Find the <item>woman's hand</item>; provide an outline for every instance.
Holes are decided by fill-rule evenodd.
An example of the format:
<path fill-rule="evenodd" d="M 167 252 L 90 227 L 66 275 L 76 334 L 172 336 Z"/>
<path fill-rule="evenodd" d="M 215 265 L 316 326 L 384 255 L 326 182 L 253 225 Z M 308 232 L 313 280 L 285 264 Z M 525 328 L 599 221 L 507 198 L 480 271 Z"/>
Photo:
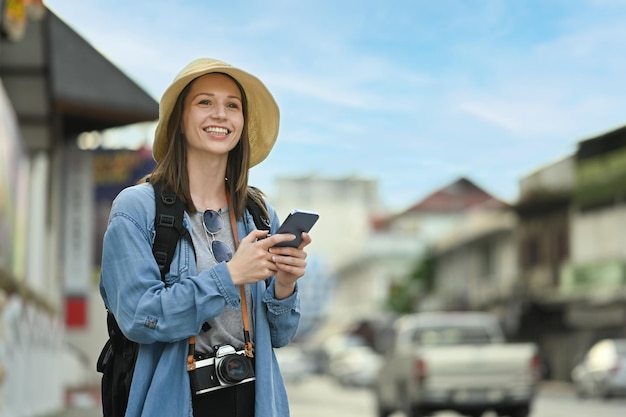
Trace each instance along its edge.
<path fill-rule="evenodd" d="M 295 235 L 289 234 L 278 234 L 265 238 L 269 231 L 254 230 L 243 239 L 231 260 L 227 264 L 233 283 L 239 285 L 254 283 L 276 275 L 275 290 L 275 297 L 280 300 L 293 294 L 295 283 L 305 273 L 307 253 L 303 249 L 312 242 L 308 233 L 301 234 L 303 239 L 299 247 L 275 247 L 276 244 L 293 240 Z"/>
<path fill-rule="evenodd" d="M 293 240 L 294 236 L 290 234 L 279 234 L 272 236 L 266 238 L 268 231 L 258 230 L 254 230 L 241 241 L 231 260 L 226 263 L 232 280 L 235 285 L 251 284 L 265 279 L 277 273 L 279 269 L 273 259 L 274 254 L 270 253 L 269 249 L 279 243 Z"/>
<path fill-rule="evenodd" d="M 269 250 L 272 255 L 272 260 L 275 264 L 277 268 L 275 287 L 275 299 L 281 299 L 289 297 L 294 291 L 296 281 L 305 274 L 307 252 L 303 249 L 313 241 L 308 233 L 302 232 L 302 243 L 297 248 L 289 247 L 271 247 Z"/>

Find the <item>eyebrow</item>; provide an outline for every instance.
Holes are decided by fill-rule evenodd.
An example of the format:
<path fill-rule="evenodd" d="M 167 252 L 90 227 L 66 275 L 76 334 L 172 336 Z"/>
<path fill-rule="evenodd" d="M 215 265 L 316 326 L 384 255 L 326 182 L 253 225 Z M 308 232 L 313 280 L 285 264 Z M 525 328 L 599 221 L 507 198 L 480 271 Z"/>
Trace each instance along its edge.
<path fill-rule="evenodd" d="M 215 95 L 216 94 L 212 93 L 201 92 L 196 94 L 192 97 L 192 99 L 196 99 L 198 96 L 205 95 L 213 97 L 215 97 Z M 241 102 L 242 102 L 242 98 L 238 96 L 229 95 L 228 98 L 235 99 Z"/>

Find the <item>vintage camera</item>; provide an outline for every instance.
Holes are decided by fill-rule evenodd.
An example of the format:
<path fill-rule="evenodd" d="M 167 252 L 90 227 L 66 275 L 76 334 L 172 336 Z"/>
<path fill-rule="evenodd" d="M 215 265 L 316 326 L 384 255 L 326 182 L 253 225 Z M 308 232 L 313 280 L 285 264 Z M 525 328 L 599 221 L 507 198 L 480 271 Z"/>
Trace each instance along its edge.
<path fill-rule="evenodd" d="M 244 350 L 236 351 L 235 348 L 229 345 L 216 346 L 215 356 L 207 359 L 200 360 L 196 362 L 196 369 L 190 372 L 190 378 L 192 390 L 196 394 L 202 394 L 238 384 L 249 382 L 255 380 L 253 360 L 245 355 Z"/>

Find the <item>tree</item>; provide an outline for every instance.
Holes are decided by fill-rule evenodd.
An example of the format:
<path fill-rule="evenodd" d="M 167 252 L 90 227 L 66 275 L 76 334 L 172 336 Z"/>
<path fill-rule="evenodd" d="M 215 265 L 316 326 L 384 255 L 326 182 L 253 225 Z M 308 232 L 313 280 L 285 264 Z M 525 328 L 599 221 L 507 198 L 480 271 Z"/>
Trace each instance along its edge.
<path fill-rule="evenodd" d="M 427 252 L 423 257 L 419 259 L 406 277 L 401 282 L 393 284 L 390 289 L 387 301 L 387 307 L 394 312 L 401 314 L 410 313 L 416 311 L 421 298 L 430 293 L 434 288 L 434 283 L 435 259 Z"/>

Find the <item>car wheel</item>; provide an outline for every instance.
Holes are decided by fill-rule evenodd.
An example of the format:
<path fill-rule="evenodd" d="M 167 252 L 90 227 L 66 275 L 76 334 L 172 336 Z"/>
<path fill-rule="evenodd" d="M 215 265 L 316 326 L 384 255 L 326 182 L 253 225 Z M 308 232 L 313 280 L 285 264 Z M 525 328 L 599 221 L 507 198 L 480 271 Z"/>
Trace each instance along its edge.
<path fill-rule="evenodd" d="M 428 414 L 426 414 L 418 407 L 412 406 L 407 409 L 405 413 L 407 417 L 424 417 Z"/>
<path fill-rule="evenodd" d="M 391 412 L 386 409 L 382 408 L 379 406 L 377 409 L 377 416 L 380 417 L 386 417 L 390 416 Z"/>
<path fill-rule="evenodd" d="M 405 400 L 404 413 L 407 417 L 422 417 L 426 416 L 426 412 L 425 414 L 422 409 L 418 406 L 413 404 L 409 399 Z"/>
<path fill-rule="evenodd" d="M 391 415 L 392 411 L 385 407 L 384 407 L 383 403 L 382 405 L 379 399 L 377 402 L 377 416 L 380 417 L 387 417 Z"/>
<path fill-rule="evenodd" d="M 530 414 L 530 407 L 527 405 L 523 406 L 521 406 L 514 408 L 509 412 L 509 416 L 512 417 L 528 417 Z"/>

